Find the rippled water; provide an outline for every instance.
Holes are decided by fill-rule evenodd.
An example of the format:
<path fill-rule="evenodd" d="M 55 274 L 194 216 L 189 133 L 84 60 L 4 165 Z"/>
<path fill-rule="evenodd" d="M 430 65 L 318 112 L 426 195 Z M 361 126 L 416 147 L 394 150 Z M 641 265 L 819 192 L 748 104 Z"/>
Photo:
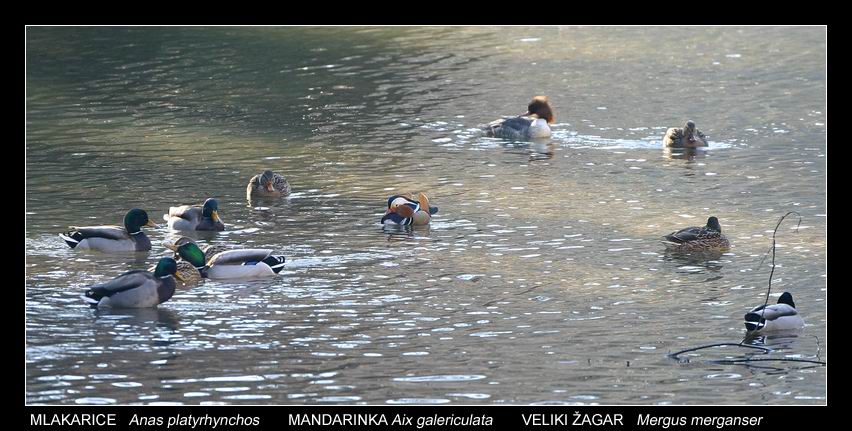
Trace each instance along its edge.
<path fill-rule="evenodd" d="M 770 268 L 760 264 L 780 215 L 795 209 L 804 217 L 797 233 L 793 219 L 780 227 L 773 292 L 791 291 L 807 325 L 798 336 L 764 341 L 777 350 L 770 357 L 826 360 L 826 33 L 824 27 L 688 28 L 340 28 L 56 28 L 27 28 L 26 260 L 27 403 L 347 404 L 541 403 L 618 404 L 824 404 L 827 369 L 782 362 L 725 366 L 708 361 L 754 354 L 731 347 L 698 352 L 686 363 L 666 358 L 667 353 L 703 344 L 740 341 L 744 333 L 743 313 L 763 301 Z M 158 220 L 171 205 L 198 203 L 215 196 L 229 231 L 196 235 L 204 242 L 272 248 L 288 256 L 283 275 L 271 280 L 240 283 L 209 281 L 180 291 L 159 309 L 94 311 L 78 298 L 84 287 L 151 264 L 168 253 L 161 241 L 177 237 L 166 228 L 146 229 L 155 246 L 149 254 L 109 255 L 71 251 L 56 235 L 70 224 L 118 224 L 127 208 L 141 207 Z M 551 141 L 519 144 L 478 136 L 475 127 L 500 116 L 522 113 L 529 97 L 548 94 L 558 116 Z M 665 254 L 658 237 L 683 227 L 703 224 L 710 215 L 718 216 L 733 248 L 717 260 L 688 260 Z M 378 223 L 389 194 L 423 190 L 440 209 L 429 228 L 383 229 Z M 659 149 L 665 128 L 679 125 L 692 118 L 711 141 L 709 149 L 688 158 Z M 245 183 L 265 168 L 287 175 L 295 193 L 283 201 L 245 201 Z"/>

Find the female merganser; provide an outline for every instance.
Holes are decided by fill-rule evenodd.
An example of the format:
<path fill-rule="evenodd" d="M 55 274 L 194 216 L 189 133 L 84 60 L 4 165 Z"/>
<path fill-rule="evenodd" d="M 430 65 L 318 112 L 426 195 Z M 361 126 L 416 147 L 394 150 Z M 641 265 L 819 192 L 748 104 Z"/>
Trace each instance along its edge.
<path fill-rule="evenodd" d="M 664 136 L 663 141 L 665 147 L 680 148 L 687 148 L 704 147 L 708 146 L 705 135 L 701 131 L 696 129 L 695 124 L 692 120 L 688 120 L 683 128 L 669 128 Z"/>
<path fill-rule="evenodd" d="M 159 227 L 149 220 L 147 213 L 143 210 L 134 208 L 127 212 L 124 218 L 124 227 L 116 226 L 96 226 L 80 227 L 70 226 L 71 230 L 59 235 L 71 248 L 81 250 L 94 250 L 104 252 L 139 251 L 151 251 L 151 242 L 141 229 L 142 226 Z"/>
<path fill-rule="evenodd" d="M 798 329 L 804 327 L 804 321 L 799 315 L 795 307 L 792 296 L 789 292 L 784 292 L 778 300 L 777 304 L 765 306 L 761 305 L 754 308 L 745 315 L 745 325 L 748 333 L 752 334 L 776 331 L 786 331 Z"/>
<path fill-rule="evenodd" d="M 547 138 L 551 136 L 551 131 L 548 124 L 552 124 L 556 120 L 546 96 L 535 96 L 529 103 L 527 112 L 517 117 L 508 117 L 494 121 L 488 124 L 485 129 L 487 136 L 507 139 L 512 140 L 528 140 L 538 138 Z"/>
<path fill-rule="evenodd" d="M 715 251 L 726 251 L 730 246 L 728 239 L 722 234 L 720 224 L 717 218 L 710 216 L 705 227 L 690 227 L 674 232 L 664 237 L 666 245 L 669 249 L 684 252 Z"/>
<path fill-rule="evenodd" d="M 176 274 L 177 268 L 176 261 L 168 256 L 160 259 L 153 274 L 144 270 L 135 270 L 127 272 L 106 283 L 89 286 L 82 298 L 94 308 L 103 307 L 126 308 L 143 308 L 154 307 L 170 299 L 175 292 L 176 287 L 175 278 L 180 279 L 180 275 Z"/>
<path fill-rule="evenodd" d="M 431 215 L 437 212 L 438 208 L 429 205 L 428 199 L 423 193 L 419 193 L 419 201 L 415 201 L 405 196 L 399 195 L 395 195 L 388 198 L 387 202 L 388 208 L 381 220 L 381 224 L 414 225 L 425 225 L 429 223 L 431 219 Z"/>
<path fill-rule="evenodd" d="M 222 231 L 226 229 L 218 214 L 218 203 L 214 198 L 209 198 L 204 202 L 202 206 L 195 206 L 185 205 L 177 207 L 170 207 L 169 214 L 162 216 L 168 223 L 169 228 L 173 230 L 200 231 Z"/>
<path fill-rule="evenodd" d="M 286 178 L 269 170 L 267 170 L 262 173 L 254 176 L 250 180 L 247 187 L 247 197 L 250 201 L 252 195 L 267 197 L 281 197 L 288 196 L 291 192 L 291 188 Z"/>

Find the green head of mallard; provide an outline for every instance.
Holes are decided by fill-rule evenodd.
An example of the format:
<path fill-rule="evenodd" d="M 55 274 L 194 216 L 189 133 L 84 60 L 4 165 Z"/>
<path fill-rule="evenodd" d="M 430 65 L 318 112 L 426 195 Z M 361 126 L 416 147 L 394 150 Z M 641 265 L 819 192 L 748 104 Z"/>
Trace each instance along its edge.
<path fill-rule="evenodd" d="M 201 268 L 205 266 L 206 262 L 206 257 L 203 251 L 199 248 L 197 244 L 193 242 L 188 242 L 177 247 L 177 252 L 181 258 L 187 261 L 197 268 Z"/>
<path fill-rule="evenodd" d="M 204 203 L 202 209 L 202 216 L 205 218 L 211 218 L 214 222 L 218 222 L 220 220 L 218 214 L 218 201 L 213 198 L 208 198 Z"/>
<path fill-rule="evenodd" d="M 168 257 L 164 257 L 159 260 L 154 272 L 154 276 L 162 278 L 171 275 L 179 280 L 184 281 L 177 272 L 177 265 L 176 261 L 172 258 Z"/>
<path fill-rule="evenodd" d="M 149 220 L 147 213 L 142 209 L 134 208 L 127 212 L 124 218 L 124 225 L 128 233 L 135 234 L 141 232 L 141 226 L 159 227 L 156 224 Z"/>
<path fill-rule="evenodd" d="M 710 216 L 712 217 L 709 217 L 706 225 L 707 228 L 715 231 L 721 233 L 722 231 L 721 226 L 718 219 L 714 216 Z"/>

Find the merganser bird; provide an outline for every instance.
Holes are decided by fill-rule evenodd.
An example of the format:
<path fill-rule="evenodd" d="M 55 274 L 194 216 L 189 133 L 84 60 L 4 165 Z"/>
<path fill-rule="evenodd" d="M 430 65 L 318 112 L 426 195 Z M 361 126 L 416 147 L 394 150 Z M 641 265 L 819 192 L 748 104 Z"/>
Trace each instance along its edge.
<path fill-rule="evenodd" d="M 501 138 L 512 140 L 528 140 L 538 138 L 547 138 L 551 136 L 551 130 L 549 125 L 555 122 L 555 116 L 546 96 L 536 96 L 529 102 L 527 112 L 517 117 L 506 117 L 502 119 L 491 122 L 485 128 L 486 136 Z"/>

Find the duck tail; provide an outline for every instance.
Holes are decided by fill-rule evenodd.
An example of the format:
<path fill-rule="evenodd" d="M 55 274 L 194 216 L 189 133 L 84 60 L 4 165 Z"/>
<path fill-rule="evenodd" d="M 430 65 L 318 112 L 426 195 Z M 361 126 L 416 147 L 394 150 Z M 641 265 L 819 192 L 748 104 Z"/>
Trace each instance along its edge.
<path fill-rule="evenodd" d="M 72 248 L 72 249 L 76 247 L 83 238 L 82 234 L 80 232 L 71 230 L 65 233 L 60 233 L 59 236 L 65 241 L 68 246 Z"/>
<path fill-rule="evenodd" d="M 81 295 L 81 298 L 93 308 L 97 308 L 98 305 L 103 296 L 98 294 L 95 290 L 90 289 L 85 292 L 85 294 Z"/>
<path fill-rule="evenodd" d="M 751 312 L 745 315 L 745 325 L 748 332 L 759 330 L 765 326 L 765 321 L 760 314 Z"/>
<path fill-rule="evenodd" d="M 285 262 L 285 256 L 275 256 L 271 255 L 266 258 L 262 261 L 265 263 L 277 274 L 283 269 Z"/>

